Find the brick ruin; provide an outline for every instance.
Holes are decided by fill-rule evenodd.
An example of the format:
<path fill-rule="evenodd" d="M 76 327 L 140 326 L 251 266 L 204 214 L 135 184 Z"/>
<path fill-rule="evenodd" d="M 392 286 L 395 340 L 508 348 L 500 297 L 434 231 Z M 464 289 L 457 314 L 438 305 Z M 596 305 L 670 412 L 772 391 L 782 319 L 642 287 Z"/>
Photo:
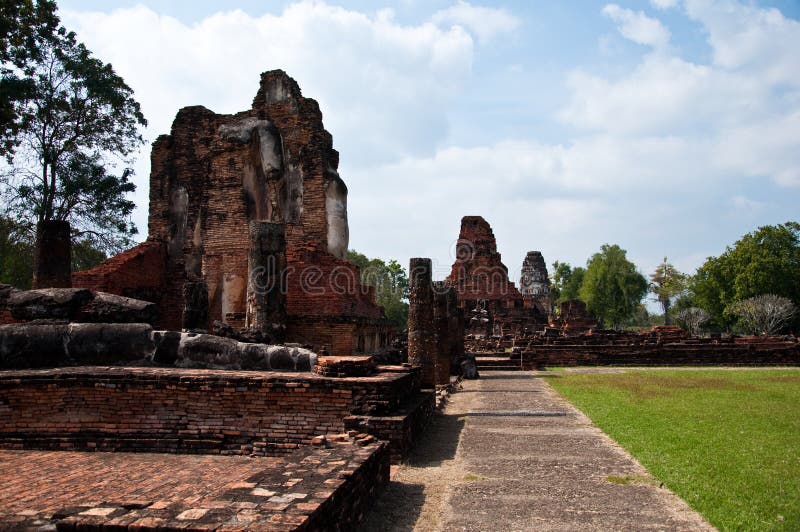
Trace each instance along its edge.
<path fill-rule="evenodd" d="M 116 527 L 215 529 L 235 521 L 250 526 L 306 529 L 351 527 L 388 480 L 389 463 L 403 459 L 436 408 L 435 386 L 450 383 L 451 362 L 463 344 L 454 291 L 434 290 L 429 278 L 426 308 L 427 351 L 403 366 L 375 363 L 389 344 L 390 328 L 372 288 L 361 284 L 359 269 L 344 259 L 348 244 L 347 187 L 338 174 L 338 158 L 316 102 L 301 95 L 298 85 L 281 70 L 264 73 L 251 109 L 234 115 L 220 115 L 200 106 L 179 110 L 169 135 L 160 136 L 153 145 L 148 240 L 70 278 L 40 262 L 41 289 L 22 291 L 0 285 L 0 453 L 24 453 L 30 463 L 51 463 L 48 452 L 115 451 L 129 470 L 153 461 L 131 453 L 246 455 L 262 460 L 262 472 L 233 484 L 247 491 L 219 483 L 208 488 L 209 508 L 171 500 L 168 489 L 161 501 L 107 502 L 101 507 L 81 489 L 56 496 L 63 508 L 54 513 L 48 502 L 39 498 L 15 514 L 15 490 L 0 491 L 0 528 L 52 526 L 78 529 Z M 122 491 L 101 482 L 100 492 L 111 501 Z M 228 462 L 229 472 L 246 474 L 241 462 Z"/>
<path fill-rule="evenodd" d="M 455 289 L 457 299 L 466 316 L 467 349 L 474 351 L 497 350 L 498 342 L 509 341 L 517 337 L 526 337 L 544 329 L 550 312 L 549 291 L 549 281 L 544 260 L 539 252 L 529 252 L 523 264 L 521 291 L 509 279 L 507 267 L 503 264 L 492 229 L 488 222 L 480 216 L 466 216 L 462 218 L 459 238 L 456 245 L 456 259 L 445 282 Z"/>
<path fill-rule="evenodd" d="M 627 366 L 704 366 L 727 365 L 766 366 L 800 364 L 800 345 L 796 337 L 715 336 L 700 338 L 689 337 L 683 329 L 675 326 L 656 326 L 652 330 L 641 333 L 622 331 L 592 329 L 587 332 L 571 336 L 544 336 L 530 339 L 516 347 L 513 356 L 525 370 L 543 369 L 549 366 L 585 366 L 604 365 Z"/>
<path fill-rule="evenodd" d="M 461 374 L 464 351 L 464 341 L 465 329 L 464 310 L 459 304 L 456 289 L 445 282 L 432 280 L 432 263 L 430 258 L 411 258 L 410 263 L 409 276 L 408 363 L 421 369 L 422 385 L 428 388 L 449 386 L 452 375 Z"/>
<path fill-rule="evenodd" d="M 523 296 L 526 308 L 535 308 L 538 313 L 545 316 L 551 315 L 552 311 L 552 305 L 550 297 L 550 281 L 544 258 L 540 251 L 529 251 L 523 261 L 520 278 L 520 292 Z"/>
<path fill-rule="evenodd" d="M 465 312 L 467 323 L 464 331 L 466 351 L 477 357 L 477 367 L 482 370 L 503 369 L 543 369 L 548 366 L 604 365 L 780 365 L 800 363 L 800 345 L 795 337 L 738 337 L 690 338 L 679 327 L 656 327 L 644 333 L 635 333 L 597 329 L 597 321 L 590 316 L 585 302 L 578 300 L 562 301 L 557 314 L 553 313 L 546 264 L 541 252 L 529 251 L 522 264 L 519 290 L 509 281 L 507 268 L 502 262 L 491 227 L 482 217 L 466 215 L 462 220 L 456 259 L 446 283 L 455 290 L 459 305 Z M 427 296 L 416 295 L 412 289 L 412 296 L 427 301 Z"/>
<path fill-rule="evenodd" d="M 385 365 L 372 356 L 387 348 L 390 330 L 371 288 L 361 285 L 358 268 L 343 259 L 348 246 L 347 188 L 337 171 L 338 158 L 316 102 L 302 96 L 296 82 L 280 70 L 264 73 L 251 110 L 222 116 L 200 106 L 180 109 L 169 134 L 153 143 L 148 240 L 90 270 L 68 275 L 37 257 L 37 286 L 56 287 L 26 291 L 0 285 L 0 476 L 34 468 L 37 483 L 22 481 L 0 490 L 0 528 L 119 529 L 245 529 L 351 529 L 389 478 L 389 463 L 403 460 L 436 408 L 436 397 L 451 385 L 451 376 L 477 377 L 476 353 L 500 356 L 487 366 L 493 369 L 528 369 L 581 364 L 800 364 L 797 338 L 689 338 L 678 328 L 664 327 L 642 334 L 598 330 L 581 301 L 564 302 L 554 318 L 546 264 L 540 252 L 530 251 L 523 261 L 519 289 L 510 281 L 490 225 L 480 216 L 463 217 L 455 262 L 446 280 L 433 281 L 431 259 L 411 258 L 407 365 Z M 142 500 L 125 481 L 114 484 L 107 477 L 141 470 L 164 477 Z M 70 244 L 63 232 L 51 248 L 63 266 Z M 88 451 L 116 452 L 112 458 L 87 459 Z M 185 460 L 185 454 L 209 455 L 202 463 Z M 38 482 L 48 476 L 70 477 L 59 483 Z"/>
<path fill-rule="evenodd" d="M 297 342 L 334 355 L 377 352 L 388 347 L 390 330 L 370 286 L 361 285 L 358 268 L 344 259 L 348 246 L 347 187 L 337 172 L 339 157 L 324 126 L 317 101 L 303 97 L 296 82 L 281 71 L 264 72 L 251 109 L 234 115 L 220 115 L 198 105 L 179 110 L 169 135 L 161 135 L 152 146 L 148 240 L 93 269 L 73 274 L 72 285 L 157 302 L 160 316 L 157 326 L 168 329 L 211 329 L 214 322 L 221 322 L 234 329 L 255 327 L 275 341 Z"/>

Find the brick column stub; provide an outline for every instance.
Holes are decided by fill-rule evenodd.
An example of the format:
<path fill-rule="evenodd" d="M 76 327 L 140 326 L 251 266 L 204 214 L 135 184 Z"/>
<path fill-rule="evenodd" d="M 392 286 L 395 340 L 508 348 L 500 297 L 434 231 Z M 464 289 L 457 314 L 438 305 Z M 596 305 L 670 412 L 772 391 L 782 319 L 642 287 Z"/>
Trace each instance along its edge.
<path fill-rule="evenodd" d="M 410 279 L 409 292 L 408 341 L 408 360 L 411 365 L 422 367 L 422 387 L 431 388 L 436 384 L 436 368 L 437 339 L 433 311 L 432 265 L 430 258 L 410 258 L 409 279 Z"/>
<path fill-rule="evenodd" d="M 286 321 L 285 283 L 283 278 L 286 267 L 286 242 L 283 224 L 259 221 L 250 221 L 249 226 L 250 249 L 248 256 L 248 270 L 246 327 L 268 334 L 275 343 L 283 342 Z"/>
<path fill-rule="evenodd" d="M 68 288 L 72 286 L 71 277 L 71 234 L 69 221 L 50 220 L 37 223 L 37 243 L 34 253 L 34 270 L 32 286 L 34 289 L 43 288 Z"/>

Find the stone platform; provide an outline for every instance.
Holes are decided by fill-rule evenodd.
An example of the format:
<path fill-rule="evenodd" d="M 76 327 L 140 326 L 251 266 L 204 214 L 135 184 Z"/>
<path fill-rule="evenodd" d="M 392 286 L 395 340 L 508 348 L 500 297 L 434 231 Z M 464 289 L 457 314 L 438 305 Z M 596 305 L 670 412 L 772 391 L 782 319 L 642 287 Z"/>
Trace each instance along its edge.
<path fill-rule="evenodd" d="M 351 528 L 389 479 L 389 452 L 383 443 L 360 446 L 347 442 L 332 444 L 331 448 L 305 447 L 283 457 L 258 457 L 129 453 L 97 453 L 0 450 L 0 530 L 50 529 L 67 530 L 319 530 Z"/>
<path fill-rule="evenodd" d="M 331 378 L 308 373 L 177 369 L 173 368 L 79 367 L 42 370 L 0 371 L 0 448 L 20 450 L 79 450 L 213 454 L 282 455 L 309 443 L 318 435 L 342 433 L 345 429 L 345 419 L 351 416 L 399 418 L 389 427 L 382 425 L 375 435 L 390 442 L 402 442 L 402 447 L 391 450 L 398 461 L 431 414 L 430 400 L 420 399 L 417 374 L 413 370 L 379 372 L 369 377 Z"/>

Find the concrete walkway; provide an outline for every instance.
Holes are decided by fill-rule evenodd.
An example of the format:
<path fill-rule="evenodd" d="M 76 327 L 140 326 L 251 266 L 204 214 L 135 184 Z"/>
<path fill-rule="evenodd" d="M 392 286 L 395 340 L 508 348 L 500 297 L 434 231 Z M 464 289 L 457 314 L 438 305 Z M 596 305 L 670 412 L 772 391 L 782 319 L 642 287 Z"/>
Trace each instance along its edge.
<path fill-rule="evenodd" d="M 713 529 L 680 499 L 657 483 L 642 466 L 598 429 L 581 413 L 555 393 L 540 373 L 510 372 L 483 372 L 481 380 L 464 382 L 462 390 L 454 395 L 444 414 L 438 417 L 407 463 L 399 468 L 388 491 L 367 517 L 363 530 L 457 530 L 480 531 L 581 530 L 706 530 Z"/>

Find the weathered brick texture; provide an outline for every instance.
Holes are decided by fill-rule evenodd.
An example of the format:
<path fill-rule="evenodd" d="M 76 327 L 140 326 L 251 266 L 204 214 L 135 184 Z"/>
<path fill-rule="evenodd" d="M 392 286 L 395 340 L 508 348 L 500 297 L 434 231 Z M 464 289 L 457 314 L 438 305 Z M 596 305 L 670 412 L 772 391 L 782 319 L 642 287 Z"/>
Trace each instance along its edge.
<path fill-rule="evenodd" d="M 532 342 L 520 355 L 523 369 L 538 369 L 550 366 L 606 365 L 643 366 L 670 366 L 679 365 L 702 366 L 725 365 L 800 365 L 800 346 L 796 339 L 777 338 L 740 337 L 713 339 L 682 339 L 678 341 L 665 341 L 657 335 L 608 332 L 574 337 L 562 337 L 549 340 L 545 343 Z"/>
<path fill-rule="evenodd" d="M 244 327 L 247 318 L 248 256 L 252 245 L 248 230 L 251 222 L 269 222 L 284 225 L 286 269 L 283 273 L 288 340 L 332 350 L 331 354 L 346 355 L 357 352 L 368 337 L 386 335 L 388 326 L 371 288 L 361 286 L 358 268 L 343 259 L 348 242 L 346 203 L 347 187 L 337 173 L 339 154 L 333 149 L 331 135 L 324 129 L 317 101 L 303 97 L 296 82 L 281 71 L 265 72 L 251 109 L 234 115 L 220 115 L 198 105 L 179 110 L 169 135 L 162 135 L 154 142 L 151 156 L 149 242 L 162 242 L 163 261 L 149 255 L 148 266 L 160 265 L 162 272 L 152 271 L 149 283 L 129 276 L 128 261 L 113 259 L 97 269 L 75 274 L 76 285 L 100 289 L 120 293 L 157 283 L 162 328 L 179 329 L 184 306 L 184 284 L 203 280 L 208 288 L 209 323 L 218 320 L 234 327 Z M 318 342 L 324 334 L 316 324 L 322 319 L 349 318 L 349 326 L 339 326 L 348 340 Z M 308 317 L 315 324 L 304 329 L 301 323 Z"/>
<path fill-rule="evenodd" d="M 53 449 L 244 454 L 280 454 L 308 443 L 317 435 L 342 433 L 345 418 L 352 415 L 393 415 L 416 393 L 417 379 L 412 373 L 380 373 L 370 377 L 334 379 L 307 374 L 142 368 L 83 367 L 55 369 L 0 372 L 0 447 L 16 449 Z"/>

